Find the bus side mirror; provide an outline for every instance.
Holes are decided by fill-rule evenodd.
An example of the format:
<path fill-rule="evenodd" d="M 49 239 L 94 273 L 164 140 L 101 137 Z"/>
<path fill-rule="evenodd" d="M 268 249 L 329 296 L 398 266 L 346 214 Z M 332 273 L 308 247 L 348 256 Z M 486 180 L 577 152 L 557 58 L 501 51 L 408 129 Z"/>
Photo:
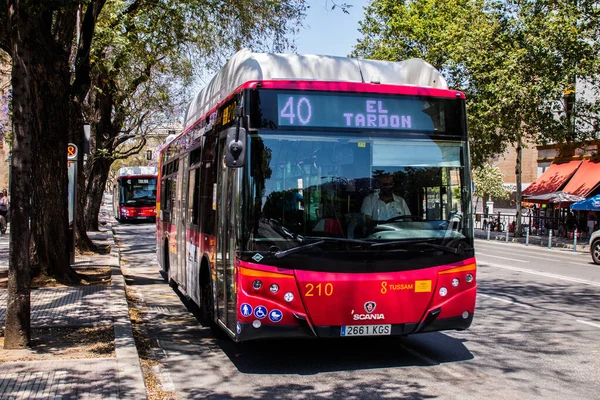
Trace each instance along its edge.
<path fill-rule="evenodd" d="M 243 166 L 245 161 L 246 143 L 247 134 L 245 129 L 241 127 L 232 127 L 227 129 L 227 137 L 225 147 L 226 163 L 227 167 L 234 168 L 239 168 Z"/>

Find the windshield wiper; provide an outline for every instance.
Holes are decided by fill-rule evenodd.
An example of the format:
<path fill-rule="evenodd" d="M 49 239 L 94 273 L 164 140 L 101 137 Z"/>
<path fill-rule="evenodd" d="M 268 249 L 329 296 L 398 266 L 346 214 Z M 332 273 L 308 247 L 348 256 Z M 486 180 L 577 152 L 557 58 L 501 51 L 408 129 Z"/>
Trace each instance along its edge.
<path fill-rule="evenodd" d="M 319 241 L 308 244 L 292 248 L 287 250 L 279 251 L 275 252 L 274 255 L 277 258 L 281 258 L 294 253 L 305 250 L 306 249 L 311 248 L 320 244 L 325 243 L 324 239 Z"/>
<path fill-rule="evenodd" d="M 304 237 L 304 239 L 318 239 L 317 241 L 309 244 L 303 245 L 286 250 L 275 252 L 274 255 L 277 258 L 281 258 L 294 253 L 308 249 L 326 242 L 338 242 L 349 243 L 373 245 L 373 242 L 369 241 L 360 240 L 354 239 L 338 238 L 330 237 Z"/>
<path fill-rule="evenodd" d="M 430 243 L 420 243 L 416 245 L 434 248 L 440 250 L 450 253 L 463 255 L 466 251 L 473 250 L 473 248 L 471 247 L 466 247 L 461 244 L 460 244 L 456 247 L 452 247 L 441 245 L 434 244 Z"/>
<path fill-rule="evenodd" d="M 391 246 L 401 244 L 411 244 L 414 246 L 419 246 L 428 247 L 444 251 L 449 253 L 456 254 L 461 254 L 468 250 L 472 248 L 458 247 L 453 247 L 435 244 L 428 242 L 436 239 L 429 239 L 427 240 L 414 240 L 396 241 L 377 243 L 373 244 L 372 247 L 385 246 Z"/>
<path fill-rule="evenodd" d="M 429 244 L 424 242 L 426 242 L 435 240 L 437 239 L 407 239 L 405 240 L 392 241 L 384 242 L 377 242 L 372 244 L 371 247 L 387 246 L 391 246 L 401 244 Z"/>
<path fill-rule="evenodd" d="M 371 241 L 356 239 L 342 238 L 332 237 L 326 237 L 308 236 L 303 237 L 306 239 L 316 239 L 327 242 L 338 242 L 349 243 L 364 244 L 373 245 L 374 243 L 375 242 Z"/>

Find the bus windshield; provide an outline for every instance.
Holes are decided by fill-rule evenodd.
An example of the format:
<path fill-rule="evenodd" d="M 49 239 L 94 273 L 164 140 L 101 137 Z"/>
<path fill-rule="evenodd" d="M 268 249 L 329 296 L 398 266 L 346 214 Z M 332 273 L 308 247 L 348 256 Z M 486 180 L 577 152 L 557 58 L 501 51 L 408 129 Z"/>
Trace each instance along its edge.
<path fill-rule="evenodd" d="M 330 132 L 288 132 L 264 131 L 250 138 L 250 156 L 249 175 L 251 208 L 245 229 L 245 249 L 248 253 L 263 252 L 259 257 L 270 256 L 283 258 L 293 254 L 339 251 L 382 252 L 420 251 L 457 252 L 472 248 L 472 232 L 470 220 L 469 177 L 464 165 L 468 149 L 464 140 L 436 140 L 425 136 L 417 138 L 368 136 L 337 134 Z"/>
<path fill-rule="evenodd" d="M 154 206 L 156 202 L 156 190 L 157 178 L 135 178 L 132 177 L 128 178 L 120 178 L 121 194 L 120 192 L 121 205 L 133 207 L 136 206 Z"/>

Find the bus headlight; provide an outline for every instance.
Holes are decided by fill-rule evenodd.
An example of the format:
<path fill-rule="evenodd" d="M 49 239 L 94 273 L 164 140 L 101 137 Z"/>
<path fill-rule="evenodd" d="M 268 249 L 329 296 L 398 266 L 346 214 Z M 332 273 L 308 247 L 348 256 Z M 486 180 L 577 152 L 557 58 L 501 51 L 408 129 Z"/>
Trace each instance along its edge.
<path fill-rule="evenodd" d="M 255 280 L 254 282 L 253 280 L 252 287 L 256 290 L 260 290 L 262 287 L 262 282 L 259 280 Z"/>
<path fill-rule="evenodd" d="M 452 283 L 451 283 L 453 287 L 457 287 L 459 284 L 459 280 L 458 278 L 454 278 L 452 281 Z"/>
<path fill-rule="evenodd" d="M 448 291 L 446 287 L 441 287 L 439 291 L 439 295 L 443 297 L 445 297 L 447 295 Z"/>
<path fill-rule="evenodd" d="M 279 291 L 279 286 L 277 284 L 273 283 L 270 287 L 270 291 L 275 294 Z"/>
<path fill-rule="evenodd" d="M 473 281 L 473 275 L 469 273 L 467 274 L 465 279 L 467 283 L 469 283 Z"/>

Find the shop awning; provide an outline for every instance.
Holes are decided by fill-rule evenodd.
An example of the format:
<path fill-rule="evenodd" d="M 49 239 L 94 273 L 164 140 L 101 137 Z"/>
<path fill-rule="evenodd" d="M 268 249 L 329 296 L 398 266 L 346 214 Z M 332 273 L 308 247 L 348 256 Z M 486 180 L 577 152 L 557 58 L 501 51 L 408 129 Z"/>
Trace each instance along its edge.
<path fill-rule="evenodd" d="M 571 162 L 554 163 L 539 177 L 523 191 L 523 196 L 529 197 L 530 196 L 536 196 L 556 192 L 571 178 L 579 166 L 581 165 L 582 161 L 569 161 Z"/>
<path fill-rule="evenodd" d="M 595 161 L 585 160 L 577 171 L 563 189 L 563 192 L 580 196 L 587 197 L 600 183 L 600 161 Z"/>
<path fill-rule="evenodd" d="M 555 192 L 547 193 L 540 195 L 531 196 L 527 198 L 527 202 L 546 204 L 553 204 L 560 203 L 562 207 L 565 203 L 568 207 L 569 204 L 581 201 L 586 199 L 584 197 L 563 192 L 564 191 Z"/>

